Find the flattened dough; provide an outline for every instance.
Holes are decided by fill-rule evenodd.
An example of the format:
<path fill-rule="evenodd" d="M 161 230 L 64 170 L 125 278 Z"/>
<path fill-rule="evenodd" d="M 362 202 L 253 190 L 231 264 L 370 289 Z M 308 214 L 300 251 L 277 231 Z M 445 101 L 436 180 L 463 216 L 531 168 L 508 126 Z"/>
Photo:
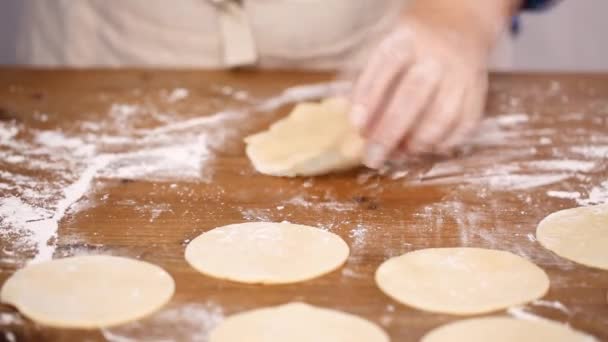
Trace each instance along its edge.
<path fill-rule="evenodd" d="M 278 176 L 313 176 L 352 168 L 361 164 L 361 153 L 364 142 L 359 136 L 356 129 L 350 124 L 347 116 L 350 105 L 346 99 L 338 98 L 329 98 L 320 103 L 302 103 L 297 105 L 287 117 L 272 124 L 268 130 L 245 138 L 247 155 L 258 172 L 269 175 Z"/>
<path fill-rule="evenodd" d="M 537 227 L 536 236 L 541 245 L 562 257 L 587 266 L 608 270 L 608 204 L 568 209 L 552 213 L 541 221 Z"/>
<path fill-rule="evenodd" d="M 427 311 L 459 315 L 486 313 L 525 303 L 543 296 L 549 288 L 549 279 L 544 271 L 532 263 L 509 252 L 477 248 L 435 248 L 415 251 L 385 261 L 378 269 L 375 276 L 377 285 L 387 295 L 404 304 Z"/>
<path fill-rule="evenodd" d="M 245 283 L 253 283 L 274 284 L 291 283 L 308 280 L 330 272 L 340 267 L 348 259 L 349 249 L 346 243 L 337 235 L 317 228 L 288 223 L 251 222 L 219 227 L 202 234 L 189 243 L 185 252 L 185 258 L 190 265 L 199 271 L 213 277 Z"/>
<path fill-rule="evenodd" d="M 302 303 L 292 303 L 284 305 L 254 310 L 234 315 L 230 317 L 210 333 L 210 342 L 274 342 L 278 341 L 301 342 L 389 342 L 389 337 L 380 327 L 360 317 L 342 312 L 328 309 L 320 308 Z"/>
<path fill-rule="evenodd" d="M 562 342 L 588 342 L 597 341 L 592 337 L 571 329 L 565 325 L 541 319 L 537 320 L 524 320 L 505 317 L 487 317 L 459 321 L 447 324 L 433 330 L 427 334 L 422 338 L 421 342 L 485 342 L 489 341 L 498 342 L 537 342 L 541 341 Z"/>
<path fill-rule="evenodd" d="M 161 268 L 149 263 L 121 257 L 97 255 L 73 257 L 54 260 L 29 266 L 16 272 L 3 285 L 0 295 L 1 300 L 14 306 L 27 317 L 41 324 L 64 328 L 96 328 L 112 326 L 139 319 L 157 310 L 170 300 L 174 292 L 174 282 L 171 276 Z"/>

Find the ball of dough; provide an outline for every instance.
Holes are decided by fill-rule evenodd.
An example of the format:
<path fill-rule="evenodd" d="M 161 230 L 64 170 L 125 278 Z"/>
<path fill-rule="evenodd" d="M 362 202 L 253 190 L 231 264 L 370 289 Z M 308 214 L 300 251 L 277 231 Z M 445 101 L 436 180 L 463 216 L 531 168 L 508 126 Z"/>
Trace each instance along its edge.
<path fill-rule="evenodd" d="M 315 307 L 304 303 L 292 303 L 284 305 L 254 310 L 234 315 L 230 317 L 210 333 L 210 342 L 273 342 L 278 341 L 301 342 L 389 342 L 389 337 L 380 327 L 362 318 L 339 311 Z"/>
<path fill-rule="evenodd" d="M 350 105 L 344 98 L 331 98 L 319 103 L 302 103 L 297 105 L 287 117 L 272 124 L 268 130 L 245 138 L 246 145 L 246 153 L 257 171 L 264 174 L 276 176 L 308 176 L 319 175 L 352 168 L 361 164 L 361 157 L 363 141 L 359 136 L 357 131 L 350 123 L 347 116 Z"/>
<path fill-rule="evenodd" d="M 540 244 L 562 257 L 587 266 L 608 270 L 608 204 L 568 209 L 552 213 L 542 220 L 537 227 L 536 236 Z"/>
<path fill-rule="evenodd" d="M 1 301 L 13 305 L 28 318 L 45 325 L 66 328 L 95 328 L 112 326 L 139 319 L 157 310 L 170 300 L 174 292 L 174 282 L 171 276 L 161 268 L 149 263 L 121 257 L 99 255 L 64 258 L 27 266 L 13 274 L 3 285 L 0 295 Z"/>
<path fill-rule="evenodd" d="M 330 272 L 340 267 L 349 256 L 349 247 L 338 235 L 313 227 L 288 223 L 250 222 L 219 227 L 202 234 L 189 243 L 185 252 L 185 258 L 190 265 L 202 273 L 213 277 L 246 283 L 276 284 L 291 283 L 308 280 Z"/>
<path fill-rule="evenodd" d="M 543 296 L 549 288 L 549 280 L 544 271 L 532 263 L 509 252 L 477 248 L 434 248 L 415 251 L 385 261 L 376 272 L 376 282 L 380 289 L 389 296 L 402 303 L 419 309 L 434 312 L 460 315 L 485 313 L 525 303 Z"/>
<path fill-rule="evenodd" d="M 541 319 L 535 320 L 523 320 L 505 317 L 486 317 L 459 321 L 447 324 L 433 330 L 427 334 L 422 338 L 421 342 L 485 342 L 489 341 L 498 342 L 536 342 L 540 341 L 563 342 L 592 342 L 596 340 L 592 337 L 571 329 L 565 325 Z"/>

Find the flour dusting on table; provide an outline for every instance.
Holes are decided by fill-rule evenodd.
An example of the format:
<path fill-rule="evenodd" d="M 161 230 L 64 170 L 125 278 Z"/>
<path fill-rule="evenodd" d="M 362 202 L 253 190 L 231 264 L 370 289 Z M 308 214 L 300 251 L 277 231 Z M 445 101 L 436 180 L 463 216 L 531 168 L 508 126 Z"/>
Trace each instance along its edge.
<path fill-rule="evenodd" d="M 138 342 L 179 341 L 208 342 L 209 332 L 224 319 L 224 314 L 220 305 L 210 301 L 205 303 L 191 303 L 163 310 L 146 319 L 130 323 L 113 328 L 102 329 L 103 336 L 110 342 Z"/>

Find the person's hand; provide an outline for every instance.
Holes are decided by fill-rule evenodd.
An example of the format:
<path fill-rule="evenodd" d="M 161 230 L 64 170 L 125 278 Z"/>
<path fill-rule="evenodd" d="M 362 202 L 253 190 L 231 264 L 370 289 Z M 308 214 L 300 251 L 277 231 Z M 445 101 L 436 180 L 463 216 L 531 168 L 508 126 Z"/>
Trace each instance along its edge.
<path fill-rule="evenodd" d="M 363 159 L 366 165 L 373 168 L 379 168 L 396 153 L 415 154 L 433 152 L 445 152 L 457 144 L 473 130 L 483 113 L 488 83 L 487 67 L 490 48 L 498 35 L 488 28 L 485 21 L 477 19 L 475 11 L 471 11 L 469 16 L 440 12 L 446 3 L 479 2 L 475 0 L 419 0 L 439 7 L 421 5 L 408 10 L 396 29 L 385 38 L 374 52 L 355 85 L 352 97 L 353 106 L 350 115 L 351 120 L 367 141 Z"/>

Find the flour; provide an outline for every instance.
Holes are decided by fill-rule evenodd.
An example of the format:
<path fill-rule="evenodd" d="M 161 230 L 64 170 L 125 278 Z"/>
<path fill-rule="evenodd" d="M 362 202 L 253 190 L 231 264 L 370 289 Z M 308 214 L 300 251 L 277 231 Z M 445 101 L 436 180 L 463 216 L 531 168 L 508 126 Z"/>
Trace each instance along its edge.
<path fill-rule="evenodd" d="M 174 103 L 182 100 L 188 97 L 189 95 L 189 90 L 184 88 L 176 88 L 171 91 L 167 96 L 167 101 L 170 103 Z"/>
<path fill-rule="evenodd" d="M 337 81 L 333 82 L 330 82 L 297 86 L 288 88 L 277 96 L 267 99 L 259 104 L 256 109 L 260 111 L 273 111 L 287 104 L 300 102 L 317 100 L 334 95 L 345 94 L 351 89 L 352 83 L 345 81 Z"/>
<path fill-rule="evenodd" d="M 576 201 L 579 205 L 583 206 L 587 206 L 601 204 L 608 203 L 608 181 L 604 181 L 599 185 L 592 188 L 588 194 L 587 198 L 577 198 Z"/>
<path fill-rule="evenodd" d="M 608 159 L 608 146 L 603 146 L 574 146 L 570 148 L 570 151 L 581 155 L 589 158 Z"/>
<path fill-rule="evenodd" d="M 14 123 L 4 122 L 0 121 L 0 144 L 4 145 L 5 144 L 6 144 L 18 134 L 19 130 L 19 128 Z"/>
<path fill-rule="evenodd" d="M 472 183 L 482 184 L 486 184 L 491 188 L 499 190 L 519 190 L 530 189 L 557 183 L 567 179 L 571 176 L 567 174 L 542 174 L 534 175 L 512 174 L 508 174 L 506 175 L 500 175 L 485 177 L 480 177 L 476 179 L 472 178 L 464 181 Z"/>
<path fill-rule="evenodd" d="M 541 317 L 529 312 L 523 307 L 512 307 L 508 309 L 507 308 L 507 313 L 515 318 L 519 319 L 528 320 L 545 320 L 545 318 Z"/>
<path fill-rule="evenodd" d="M 559 301 L 552 301 L 537 299 L 532 302 L 531 305 L 536 306 L 538 306 L 550 308 L 557 310 L 567 315 L 571 315 L 571 311 Z"/>
<path fill-rule="evenodd" d="M 216 303 L 210 301 L 206 303 L 199 303 L 187 304 L 172 308 L 166 309 L 144 320 L 126 324 L 119 327 L 113 328 L 101 329 L 102 333 L 105 339 L 111 342 L 159 342 L 180 341 L 207 342 L 210 331 L 224 319 L 224 314 L 222 308 Z"/>
<path fill-rule="evenodd" d="M 345 203 L 334 200 L 324 201 L 311 201 L 307 200 L 303 195 L 299 195 L 281 203 L 284 205 L 288 205 L 299 206 L 315 210 L 328 210 L 340 212 L 345 211 L 351 211 L 356 209 L 356 203 Z"/>
<path fill-rule="evenodd" d="M 351 248 L 354 249 L 361 249 L 366 243 L 366 237 L 368 233 L 368 229 L 363 225 L 359 223 L 356 227 L 351 230 L 349 235 L 352 240 L 351 244 Z"/>
<path fill-rule="evenodd" d="M 596 162 L 591 161 L 579 160 L 539 160 L 539 161 L 526 162 L 527 166 L 537 170 L 550 171 L 557 171 L 580 172 L 591 172 L 596 166 Z"/>
<path fill-rule="evenodd" d="M 60 130 L 46 130 L 26 129 L 14 122 L 0 122 L 0 153 L 2 163 L 17 164 L 36 173 L 0 170 L 0 187 L 3 191 L 0 197 L 0 235 L 12 239 L 15 250 L 2 251 L 0 259 L 6 262 L 27 259 L 36 263 L 51 259 L 54 253 L 59 225 L 67 214 L 76 214 L 79 200 L 90 190 L 93 179 L 100 177 L 105 178 L 157 181 L 183 180 L 211 182 L 213 174 L 204 166 L 214 158 L 211 147 L 221 146 L 233 133 L 220 128 L 229 120 L 237 120 L 247 113 L 241 112 L 221 112 L 205 117 L 181 120 L 174 113 L 172 121 L 166 118 L 169 114 L 159 113 L 149 105 L 142 107 L 134 104 L 114 103 L 109 107 L 107 116 L 98 122 L 84 121 L 80 123 L 81 134 L 67 134 Z M 169 93 L 167 100 L 180 101 L 188 95 L 187 90 L 178 88 Z M 155 128 L 139 128 L 151 116 L 157 124 Z M 161 213 L 157 209 L 151 208 L 150 219 L 154 221 Z"/>
<path fill-rule="evenodd" d="M 496 118 L 495 121 L 498 125 L 507 127 L 519 125 L 525 123 L 529 121 L 529 117 L 527 114 L 523 113 L 515 113 L 513 114 L 503 115 Z"/>
<path fill-rule="evenodd" d="M 578 199 L 582 196 L 579 192 L 574 191 L 570 192 L 566 191 L 560 191 L 550 190 L 546 192 L 547 196 L 556 198 L 567 199 Z"/>

